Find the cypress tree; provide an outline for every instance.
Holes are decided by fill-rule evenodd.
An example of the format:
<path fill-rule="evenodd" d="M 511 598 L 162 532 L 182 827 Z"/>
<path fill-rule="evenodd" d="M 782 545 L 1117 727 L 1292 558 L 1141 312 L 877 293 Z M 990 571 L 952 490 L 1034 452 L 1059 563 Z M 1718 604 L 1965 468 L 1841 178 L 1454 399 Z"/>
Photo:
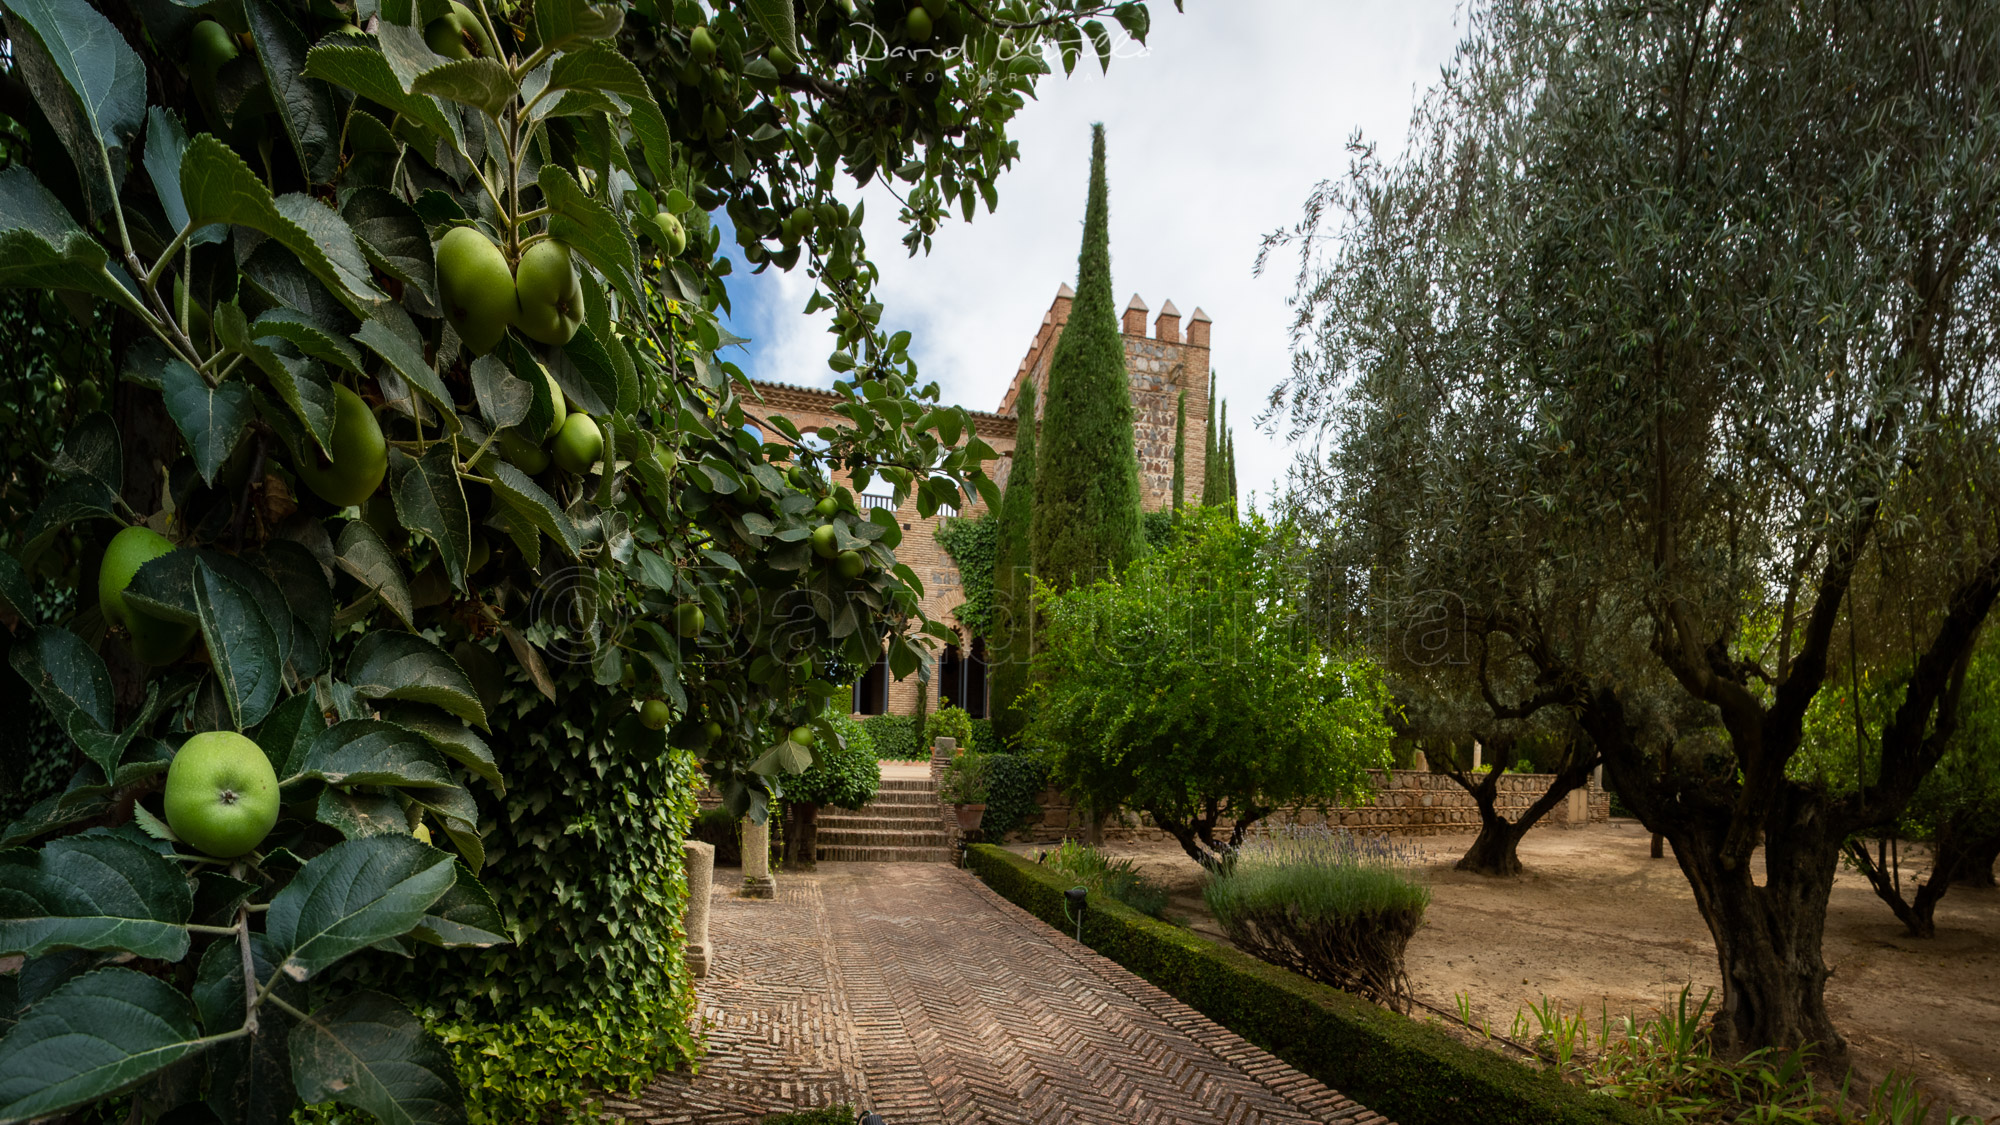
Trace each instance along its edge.
<path fill-rule="evenodd" d="M 1226 470 L 1227 498 L 1232 515 L 1237 511 L 1238 501 L 1235 450 L 1233 433 L 1226 438 L 1226 452 L 1224 458 Z"/>
<path fill-rule="evenodd" d="M 1101 124 L 1093 127 L 1093 156 L 1078 274 L 1077 294 L 1051 360 L 1043 414 L 1048 431 L 1041 434 L 1031 541 L 1032 569 L 1036 576 L 1062 591 L 1123 569 L 1143 551 L 1142 509 L 1130 387 L 1109 264 L 1104 132 Z"/>
<path fill-rule="evenodd" d="M 995 636 L 990 638 L 992 667 L 989 714 L 1000 746 L 1011 746 L 1027 716 L 1017 713 L 1015 703 L 1025 694 L 1033 637 L 1028 579 L 1032 517 L 1035 505 L 1036 445 L 1036 398 L 1033 384 L 1024 380 L 1017 403 L 1017 437 L 1012 466 L 1002 496 L 995 571 Z"/>
<path fill-rule="evenodd" d="M 1172 477 L 1171 509 L 1178 513 L 1183 507 L 1185 488 L 1185 460 L 1186 390 L 1181 390 L 1178 395 L 1176 425 L 1174 440 L 1174 465 Z"/>
<path fill-rule="evenodd" d="M 1204 507 L 1217 503 L 1216 482 L 1220 455 L 1216 422 L 1216 375 L 1212 370 L 1208 401 L 1209 406 L 1205 426 L 1204 466 L 1200 502 Z"/>

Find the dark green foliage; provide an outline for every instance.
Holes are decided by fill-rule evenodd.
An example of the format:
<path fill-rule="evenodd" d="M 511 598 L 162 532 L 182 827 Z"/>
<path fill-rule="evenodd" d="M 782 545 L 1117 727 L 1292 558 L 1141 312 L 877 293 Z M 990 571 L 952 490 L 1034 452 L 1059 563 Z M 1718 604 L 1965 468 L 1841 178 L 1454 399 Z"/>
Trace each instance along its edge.
<path fill-rule="evenodd" d="M 1034 857 L 1043 867 L 1059 875 L 1065 883 L 1085 886 L 1089 890 L 1102 893 L 1139 912 L 1155 918 L 1163 918 L 1169 895 L 1164 889 L 1139 874 L 1133 861 L 1128 858 L 1112 860 L 1097 848 L 1066 838 L 1055 848 L 1041 852 Z"/>
<path fill-rule="evenodd" d="M 1031 557 L 1034 574 L 1058 590 L 1068 590 L 1120 571 L 1142 552 L 1141 498 L 1124 343 L 1113 296 L 1108 247 L 1108 195 L 1103 127 L 1093 125 L 1093 153 L 1076 296 L 1050 364 L 1036 480 Z"/>
<path fill-rule="evenodd" d="M 1172 541 L 1181 513 L 1173 509 L 1161 509 L 1144 513 L 1142 524 L 1147 549 L 1149 553 L 1167 548 Z"/>
<path fill-rule="evenodd" d="M 1038 441 L 1038 419 L 1034 384 L 1023 381 L 1017 403 L 1017 441 L 1002 503 L 999 560 L 996 576 L 995 630 L 989 635 L 990 711 L 999 742 L 988 742 L 992 747 L 1012 746 L 1026 720 L 1023 712 L 1033 638 L 1032 607 L 1029 597 Z"/>
<path fill-rule="evenodd" d="M 1001 749 L 994 739 L 992 719 L 988 718 L 975 718 L 970 721 L 970 745 L 985 747 L 989 750 L 996 750 Z"/>
<path fill-rule="evenodd" d="M 927 743 L 934 746 L 939 738 L 953 738 L 957 747 L 961 751 L 977 749 L 972 742 L 972 720 L 964 709 L 955 705 L 947 698 L 939 711 L 927 721 L 922 738 Z"/>
<path fill-rule="evenodd" d="M 695 819 L 690 830 L 690 838 L 712 844 L 716 848 L 715 861 L 717 866 L 736 866 L 741 864 L 741 820 L 724 808 L 718 807 L 703 811 Z"/>
<path fill-rule="evenodd" d="M 1148 916 L 1094 892 L 1082 916 L 1082 942 L 1307 1074 L 1404 1125 L 1461 1125 L 1469 1121 L 1529 1125 L 1634 1125 L 1649 1119 L 1625 1105 L 1572 1088 L 1552 1072 L 1541 1072 L 1494 1053 L 1463 1045 L 1443 1032 Z M 1000 894 L 1066 934 L 1077 930 L 1064 916 L 1063 891 L 1076 883 L 999 847 L 975 844 L 967 848 L 967 865 Z"/>
<path fill-rule="evenodd" d="M 1038 798 L 1047 785 L 1047 768 L 1034 758 L 1010 753 L 989 754 L 988 786 L 985 811 L 980 830 L 988 840 L 1002 840 L 1008 833 L 1039 820 L 1042 810 Z"/>
<path fill-rule="evenodd" d="M 1185 480 L 1185 442 L 1187 393 L 1183 390 L 1178 393 L 1174 446 L 1174 464 L 1171 487 L 1171 508 L 1177 512 L 1184 506 Z"/>
<path fill-rule="evenodd" d="M 813 762 L 804 772 L 783 782 L 785 800 L 857 810 L 872 800 L 879 786 L 880 776 L 872 735 L 864 726 L 843 716 L 836 716 L 830 722 L 841 735 L 840 743 L 822 737 L 813 748 Z"/>
<path fill-rule="evenodd" d="M 1218 481 L 1220 477 L 1221 445 L 1219 438 L 1218 404 L 1215 393 L 1218 381 L 1215 372 L 1210 371 L 1209 408 L 1206 424 L 1203 473 L 1200 503 L 1205 506 L 1213 506 L 1219 503 Z"/>
<path fill-rule="evenodd" d="M 988 511 L 976 518 L 955 518 L 940 520 L 934 539 L 951 558 L 958 570 L 965 600 L 952 612 L 972 636 L 992 638 L 995 628 L 995 571 L 999 556 L 1001 527 L 1004 517 Z"/>
<path fill-rule="evenodd" d="M 968 751 L 956 754 L 944 769 L 939 781 L 938 793 L 940 801 L 946 804 L 982 804 L 987 801 L 992 759 L 999 756 Z"/>
<path fill-rule="evenodd" d="M 759 1120 L 759 1125 L 853 1125 L 859 1116 L 851 1105 L 842 1104 L 825 1108 L 765 1116 Z"/>
<path fill-rule="evenodd" d="M 884 714 L 864 718 L 860 722 L 872 739 L 876 758 L 880 761 L 903 761 L 923 759 L 926 755 L 919 743 L 914 724 L 910 717 Z"/>

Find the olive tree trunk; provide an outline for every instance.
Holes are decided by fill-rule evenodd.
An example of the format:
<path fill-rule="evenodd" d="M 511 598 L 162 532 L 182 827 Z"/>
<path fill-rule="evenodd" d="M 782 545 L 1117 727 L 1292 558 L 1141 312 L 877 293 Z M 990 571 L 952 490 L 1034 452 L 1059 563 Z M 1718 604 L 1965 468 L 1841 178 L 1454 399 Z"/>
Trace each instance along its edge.
<path fill-rule="evenodd" d="M 784 851 L 783 858 L 789 867 L 799 870 L 812 870 L 816 868 L 817 850 L 816 836 L 818 804 L 814 802 L 798 801 L 786 803 Z"/>

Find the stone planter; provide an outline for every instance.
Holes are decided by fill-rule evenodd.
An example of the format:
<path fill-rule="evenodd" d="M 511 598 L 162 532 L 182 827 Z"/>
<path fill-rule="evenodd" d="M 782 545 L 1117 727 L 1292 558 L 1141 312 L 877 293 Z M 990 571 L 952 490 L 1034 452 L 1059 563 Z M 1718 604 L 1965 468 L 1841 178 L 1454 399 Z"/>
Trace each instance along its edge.
<path fill-rule="evenodd" d="M 982 802 L 953 805 L 958 826 L 962 832 L 976 831 L 980 826 L 986 806 Z"/>

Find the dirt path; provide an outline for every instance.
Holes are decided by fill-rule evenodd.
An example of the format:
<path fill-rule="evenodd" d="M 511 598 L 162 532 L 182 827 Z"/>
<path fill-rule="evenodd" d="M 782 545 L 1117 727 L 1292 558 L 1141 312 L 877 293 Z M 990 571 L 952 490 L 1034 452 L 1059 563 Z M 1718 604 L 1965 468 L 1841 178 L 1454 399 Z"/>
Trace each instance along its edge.
<path fill-rule="evenodd" d="M 1451 870 L 1470 836 L 1422 838 L 1434 897 L 1424 927 L 1411 944 L 1409 966 L 1419 997 L 1452 1011 L 1457 993 L 1469 993 L 1474 1013 L 1504 1035 L 1519 1010 L 1548 996 L 1590 1017 L 1653 1012 L 1689 984 L 1695 999 L 1721 986 L 1712 944 L 1685 879 L 1672 859 L 1650 860 L 1648 833 L 1631 821 L 1582 829 L 1532 831 L 1520 847 L 1526 872 L 1516 879 L 1494 880 Z M 1918 1075 L 1935 1094 L 1958 1111 L 2000 1119 L 2000 894 L 1954 888 L 1937 907 L 1938 939 L 1910 939 L 1857 873 L 1841 872 L 1833 890 L 1824 949 L 1835 974 L 1828 986 L 1828 1005 L 1849 1042 L 1857 1075 L 1872 1081 L 1891 1068 Z M 1110 854 L 1128 856 L 1171 891 L 1170 913 L 1211 937 L 1222 938 L 1200 898 L 1200 872 L 1171 842 L 1109 845 Z"/>

